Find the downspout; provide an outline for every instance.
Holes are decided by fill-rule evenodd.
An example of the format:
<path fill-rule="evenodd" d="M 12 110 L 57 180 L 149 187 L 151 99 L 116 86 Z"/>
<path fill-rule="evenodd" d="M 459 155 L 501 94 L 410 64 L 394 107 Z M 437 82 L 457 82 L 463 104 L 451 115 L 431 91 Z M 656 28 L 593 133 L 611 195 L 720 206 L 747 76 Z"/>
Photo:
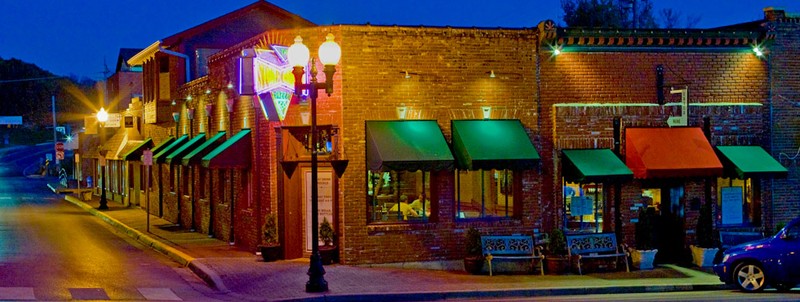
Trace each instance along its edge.
<path fill-rule="evenodd" d="M 180 57 L 184 59 L 185 63 L 185 83 L 187 83 L 191 81 L 190 72 L 190 58 L 188 55 L 165 49 L 163 47 L 159 46 L 158 50 L 169 55 Z"/>

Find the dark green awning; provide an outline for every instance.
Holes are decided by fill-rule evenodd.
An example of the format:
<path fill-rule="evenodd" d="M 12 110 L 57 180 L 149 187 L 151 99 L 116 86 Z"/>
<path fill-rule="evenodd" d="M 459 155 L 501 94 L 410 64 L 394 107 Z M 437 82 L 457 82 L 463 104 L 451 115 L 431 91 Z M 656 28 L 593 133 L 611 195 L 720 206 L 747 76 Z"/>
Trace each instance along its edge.
<path fill-rule="evenodd" d="M 170 145 L 175 141 L 175 137 L 174 136 L 170 136 L 165 140 L 163 141 L 159 144 L 152 148 L 153 155 L 157 154 L 161 151 L 166 147 Z"/>
<path fill-rule="evenodd" d="M 187 154 L 203 143 L 205 140 L 205 133 L 200 133 L 190 140 L 174 150 L 166 157 L 166 163 L 171 164 L 180 164 L 182 160 L 183 156 Z"/>
<path fill-rule="evenodd" d="M 251 129 L 242 129 L 241 131 L 217 147 L 202 158 L 202 165 L 207 168 L 216 169 L 224 169 L 245 168 L 250 167 L 252 150 L 252 142 L 250 137 Z"/>
<path fill-rule="evenodd" d="M 217 134 L 207 140 L 201 145 L 183 157 L 182 161 L 182 165 L 187 166 L 190 164 L 197 164 L 201 162 L 202 157 L 206 155 L 221 144 L 224 140 L 226 132 L 224 131 L 219 131 Z"/>
<path fill-rule="evenodd" d="M 784 177 L 788 174 L 788 170 L 777 161 L 760 146 L 717 146 L 717 150 L 720 155 L 726 175 L 737 177 L 741 179 L 756 177 L 771 176 Z"/>
<path fill-rule="evenodd" d="M 145 149 L 152 148 L 153 142 L 151 138 L 148 138 L 128 152 L 122 155 L 122 159 L 126 161 L 140 161 L 142 154 Z"/>
<path fill-rule="evenodd" d="M 473 170 L 507 169 L 514 170 L 534 169 L 540 157 L 519 120 L 452 120 L 453 148 L 460 169 Z"/>
<path fill-rule="evenodd" d="M 188 135 L 183 135 L 162 149 L 158 153 L 154 153 L 153 159 L 155 163 L 165 163 L 166 157 L 188 140 Z"/>
<path fill-rule="evenodd" d="M 452 170 L 454 161 L 453 156 L 436 121 L 430 120 L 406 120 L 402 121 L 366 121 L 366 127 L 367 159 L 368 169 L 375 172 L 395 170 L 400 171 L 413 171 Z"/>
<path fill-rule="evenodd" d="M 600 183 L 608 181 L 616 181 L 629 179 L 633 179 L 633 172 L 609 149 L 573 149 L 571 150 L 562 150 L 563 157 L 562 164 L 563 171 L 562 176 L 568 181 L 582 183 Z"/>

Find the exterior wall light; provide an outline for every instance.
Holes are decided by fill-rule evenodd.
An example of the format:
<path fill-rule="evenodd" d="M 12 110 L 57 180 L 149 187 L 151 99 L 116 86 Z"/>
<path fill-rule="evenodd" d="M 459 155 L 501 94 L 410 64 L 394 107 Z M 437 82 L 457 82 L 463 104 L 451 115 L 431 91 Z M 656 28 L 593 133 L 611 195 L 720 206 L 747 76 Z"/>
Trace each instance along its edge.
<path fill-rule="evenodd" d="M 490 119 L 491 117 L 491 110 L 492 110 L 491 106 L 483 106 L 481 107 L 483 118 L 484 119 Z"/>
<path fill-rule="evenodd" d="M 757 57 L 761 57 L 763 56 L 763 52 L 760 48 L 759 46 L 755 46 L 754 48 L 753 46 L 753 51 Z"/>
<path fill-rule="evenodd" d="M 404 104 L 400 104 L 402 105 L 396 108 L 398 119 L 402 120 L 406 120 L 407 108 Z"/>

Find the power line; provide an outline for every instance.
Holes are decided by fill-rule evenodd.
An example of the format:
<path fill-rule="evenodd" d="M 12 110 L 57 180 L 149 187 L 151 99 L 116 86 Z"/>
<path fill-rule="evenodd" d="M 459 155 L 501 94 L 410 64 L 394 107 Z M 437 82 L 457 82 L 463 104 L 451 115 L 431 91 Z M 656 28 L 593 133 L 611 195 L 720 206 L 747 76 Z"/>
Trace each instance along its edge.
<path fill-rule="evenodd" d="M 52 77 L 46 77 L 32 78 L 24 79 L 4 80 L 0 80 L 0 84 L 4 83 L 23 82 L 30 81 L 34 81 L 49 80 L 53 79 L 68 78 L 64 76 L 54 76 Z"/>

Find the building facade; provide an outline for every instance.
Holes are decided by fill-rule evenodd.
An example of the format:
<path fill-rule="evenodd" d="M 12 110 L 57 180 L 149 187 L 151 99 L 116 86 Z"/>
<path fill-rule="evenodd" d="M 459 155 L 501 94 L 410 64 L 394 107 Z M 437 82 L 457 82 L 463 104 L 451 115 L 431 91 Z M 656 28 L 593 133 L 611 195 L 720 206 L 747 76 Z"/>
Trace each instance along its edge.
<path fill-rule="evenodd" d="M 349 264 L 436 262 L 443 266 L 464 256 L 464 231 L 474 226 L 486 234 L 538 234 L 557 227 L 572 232 L 615 232 L 623 243 L 633 244 L 634 225 L 639 207 L 655 206 L 665 222 L 661 248 L 679 251 L 695 241 L 693 232 L 701 204 L 713 203 L 717 228 L 733 226 L 767 229 L 796 216 L 791 187 L 797 185 L 792 159 L 796 143 L 793 69 L 797 19 L 778 10 L 765 10 L 765 21 L 711 30 L 668 30 L 626 31 L 562 29 L 547 21 L 528 29 L 500 29 L 343 25 L 264 30 L 207 57 L 208 73 L 184 84 L 170 84 L 170 98 L 147 89 L 166 89 L 153 81 L 157 76 L 153 65 L 160 55 L 169 57 L 170 77 L 185 65 L 160 49 L 144 63 L 143 135 L 155 141 L 154 180 L 151 212 L 190 229 L 210 234 L 253 252 L 261 241 L 261 225 L 267 213 L 278 213 L 280 241 L 287 259 L 306 257 L 310 253 L 309 185 L 311 149 L 320 153 L 320 216 L 333 224 L 340 261 Z M 308 99 L 292 96 L 293 78 L 284 54 L 297 35 L 313 50 L 331 32 L 342 48 L 342 58 L 332 79 L 326 79 L 319 65 L 317 77 L 335 83 L 332 95 L 320 94 L 316 117 L 323 144 L 309 145 Z M 621 172 L 605 170 L 589 175 L 586 160 L 622 164 Z M 768 154 L 757 168 L 742 167 L 731 150 L 750 156 Z M 753 50 L 754 46 L 765 53 L 760 57 Z"/>

